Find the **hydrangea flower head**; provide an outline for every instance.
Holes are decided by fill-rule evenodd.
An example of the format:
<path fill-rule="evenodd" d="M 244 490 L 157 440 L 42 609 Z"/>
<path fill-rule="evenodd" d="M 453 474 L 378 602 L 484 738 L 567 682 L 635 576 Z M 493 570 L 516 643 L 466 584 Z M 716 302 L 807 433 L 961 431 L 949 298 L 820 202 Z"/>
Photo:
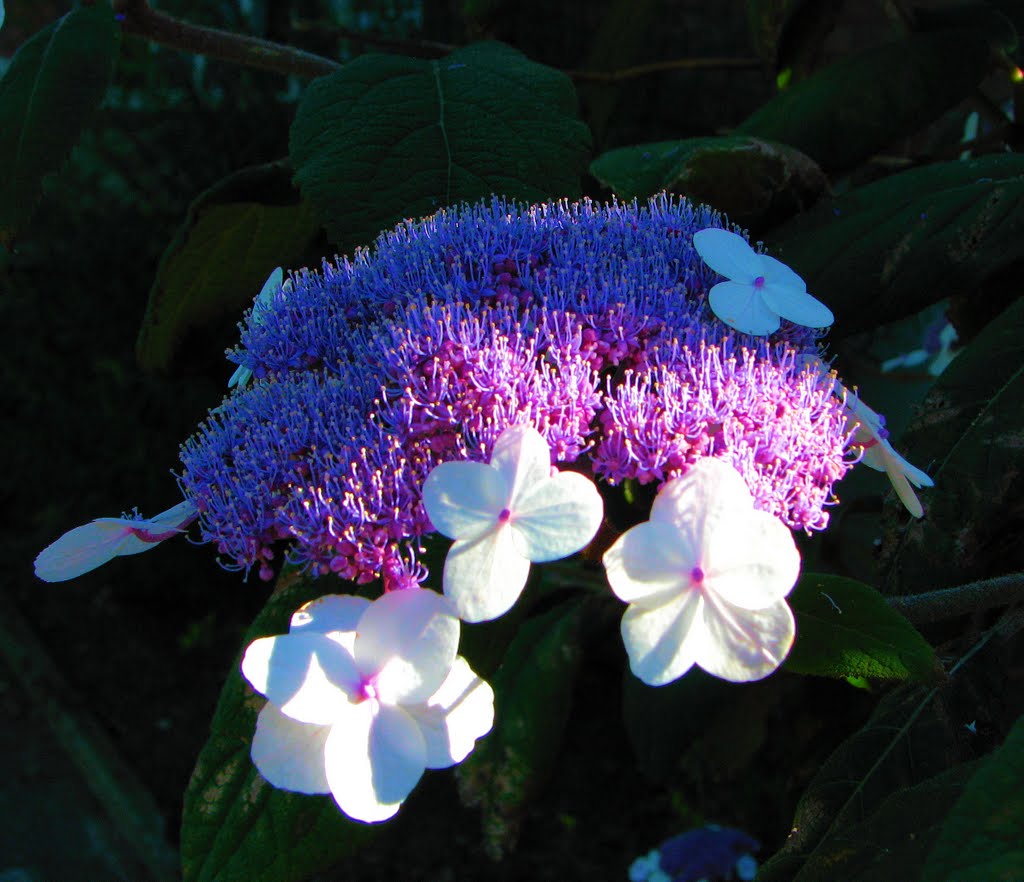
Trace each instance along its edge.
<path fill-rule="evenodd" d="M 99 518 L 66 533 L 42 551 L 35 559 L 35 575 L 44 581 L 53 582 L 69 580 L 97 568 L 117 556 L 133 555 L 149 550 L 165 540 L 182 533 L 197 516 L 197 509 L 191 501 L 184 501 L 148 520 L 141 517 Z"/>
<path fill-rule="evenodd" d="M 464 621 L 477 622 L 495 618 L 510 609 L 525 585 L 531 563 L 565 558 L 586 546 L 596 533 L 603 515 L 603 502 L 593 482 L 579 473 L 552 471 L 550 450 L 544 438 L 532 427 L 512 426 L 497 439 L 489 465 L 471 462 L 449 462 L 439 465 L 429 475 L 423 487 L 424 506 L 436 529 L 455 540 L 444 566 L 444 590 Z"/>
<path fill-rule="evenodd" d="M 741 332 L 756 335 L 766 335 L 778 331 L 782 317 L 796 324 L 814 328 L 829 327 L 834 320 L 833 312 L 807 292 L 804 280 L 786 265 L 771 256 L 755 252 L 742 236 L 719 228 L 708 228 L 694 234 L 694 246 L 707 265 L 728 280 L 716 284 L 708 294 L 712 310 L 722 321 Z"/>
<path fill-rule="evenodd" d="M 761 679 L 774 671 L 787 656 L 795 635 L 795 621 L 785 599 L 798 578 L 800 559 L 790 532 L 777 518 L 757 509 L 746 485 L 734 468 L 717 459 L 705 458 L 693 465 L 686 474 L 663 485 L 654 502 L 650 520 L 626 531 L 604 555 L 605 570 L 614 593 L 629 605 L 620 626 L 633 674 L 649 685 L 662 685 L 679 678 L 695 664 L 711 674 L 735 682 Z"/>
<path fill-rule="evenodd" d="M 265 314 L 269 309 L 273 299 L 285 284 L 283 271 L 282 267 L 277 267 L 272 272 L 262 287 L 253 304 L 250 321 L 255 324 L 261 323 Z M 235 371 L 227 383 L 229 388 L 236 386 L 244 387 L 252 378 L 252 371 L 248 368 L 240 365 Z"/>
<path fill-rule="evenodd" d="M 753 880 L 756 874 L 757 862 L 751 854 L 760 848 L 759 842 L 741 830 L 711 824 L 674 836 L 646 855 L 634 861 L 629 870 L 630 882 L 711 882 L 718 880 Z"/>
<path fill-rule="evenodd" d="M 286 635 L 258 639 L 249 645 L 242 662 L 242 675 L 269 700 L 259 715 L 251 755 L 262 776 L 276 787 L 303 793 L 331 793 L 346 816 L 365 822 L 384 821 L 394 815 L 427 768 L 445 768 L 462 761 L 493 724 L 493 692 L 457 654 L 459 624 L 446 600 L 431 590 L 414 588 L 386 593 L 373 602 L 354 596 L 328 595 L 297 611 Z"/>

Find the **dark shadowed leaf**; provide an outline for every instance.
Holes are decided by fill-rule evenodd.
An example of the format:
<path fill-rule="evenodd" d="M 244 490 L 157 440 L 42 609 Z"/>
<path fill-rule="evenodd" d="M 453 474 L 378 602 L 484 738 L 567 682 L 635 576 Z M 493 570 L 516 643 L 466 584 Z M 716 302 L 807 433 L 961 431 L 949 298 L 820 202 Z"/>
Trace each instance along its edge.
<path fill-rule="evenodd" d="M 281 164 L 275 163 L 242 170 L 228 177 L 200 195 L 191 205 L 185 221 L 162 257 L 151 291 L 136 346 L 138 360 L 145 369 L 167 369 L 182 339 L 189 330 L 226 315 L 242 315 L 276 266 L 287 268 L 301 259 L 320 228 L 312 210 L 289 182 L 289 170 Z"/>
<path fill-rule="evenodd" d="M 852 167 L 902 137 L 913 133 L 971 94 L 991 68 L 993 47 L 1011 48 L 1016 44 L 1013 28 L 1005 18 L 994 13 L 975 27 L 950 28 L 930 33 L 911 34 L 903 39 L 863 51 L 824 68 L 780 93 L 736 128 L 735 134 L 745 134 L 788 144 L 807 154 L 827 171 Z"/>
<path fill-rule="evenodd" d="M 768 238 L 769 250 L 804 276 L 810 290 L 837 314 L 835 332 L 844 336 L 908 316 L 946 297 L 976 293 L 981 283 L 1024 258 L 1024 238 L 1019 234 L 1024 221 L 1024 156 L 1000 155 L 965 161 L 936 164 L 899 174 L 821 203 L 809 212 L 773 232 Z"/>
<path fill-rule="evenodd" d="M 28 220 L 40 196 L 44 176 L 60 169 L 102 99 L 111 80 L 118 51 L 120 33 L 110 6 L 100 4 L 73 10 L 32 37 L 20 47 L 0 83 L 0 163 L 0 244 L 8 244 L 18 228 Z"/>
<path fill-rule="evenodd" d="M 519 825 L 530 799 L 537 794 L 552 773 L 560 751 L 581 655 L 581 626 L 585 600 L 575 598 L 525 622 L 509 646 L 503 662 L 491 680 L 495 693 L 495 727 L 457 771 L 461 797 L 465 803 L 482 807 L 485 846 L 492 855 L 501 855 L 515 843 Z"/>
<path fill-rule="evenodd" d="M 210 737 L 200 754 L 186 792 L 181 833 L 182 864 L 185 882 L 297 882 L 325 869 L 362 845 L 373 833 L 373 827 L 347 820 L 330 796 L 309 796 L 275 789 L 258 774 L 248 754 L 262 698 L 254 693 L 239 673 L 240 652 L 223 688 L 211 726 Z M 280 577 L 276 590 L 245 636 L 243 650 L 255 638 L 287 632 L 291 614 L 301 605 L 324 594 L 324 586 L 287 571 Z"/>
<path fill-rule="evenodd" d="M 1003 745 L 987 757 L 968 782 L 962 795 L 946 819 L 924 866 L 920 882 L 1010 882 L 1024 878 L 1024 789 L 1020 786 L 1024 778 L 1024 717 L 1018 719 Z"/>
<path fill-rule="evenodd" d="M 748 137 L 707 137 L 643 144 L 612 150 L 597 158 L 591 165 L 591 173 L 622 199 L 644 199 L 661 190 L 667 190 L 707 204 L 725 213 L 730 220 L 745 227 L 762 227 L 779 222 L 816 202 L 827 186 L 827 179 L 814 162 L 793 148 Z"/>
<path fill-rule="evenodd" d="M 590 145 L 589 132 L 576 114 L 576 96 L 571 81 L 557 70 L 532 62 L 518 51 L 498 43 L 471 44 L 438 61 L 376 54 L 362 56 L 310 85 L 298 109 L 290 134 L 291 159 L 299 186 L 318 211 L 333 241 L 345 248 L 370 242 L 381 230 L 404 218 L 428 215 L 453 202 L 477 200 L 495 194 L 527 201 L 578 195 Z"/>
<path fill-rule="evenodd" d="M 942 671 L 931 647 L 909 622 L 887 604 L 883 596 L 870 586 L 849 578 L 812 573 L 803 575 L 788 599 L 797 619 L 797 639 L 783 667 L 791 672 L 844 678 L 849 677 L 892 679 L 909 679 L 934 682 L 942 677 Z"/>

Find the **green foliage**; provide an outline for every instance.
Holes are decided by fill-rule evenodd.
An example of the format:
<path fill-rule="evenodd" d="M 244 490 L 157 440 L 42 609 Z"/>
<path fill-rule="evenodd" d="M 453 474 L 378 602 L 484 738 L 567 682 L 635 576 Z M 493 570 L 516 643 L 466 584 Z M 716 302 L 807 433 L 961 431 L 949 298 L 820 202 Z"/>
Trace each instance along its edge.
<path fill-rule="evenodd" d="M 998 155 L 967 161 L 938 163 L 889 177 L 822 203 L 767 236 L 772 252 L 806 278 L 809 289 L 826 302 L 837 316 L 836 331 L 840 335 L 862 331 L 911 314 L 945 298 L 975 291 L 980 284 L 1024 257 L 1024 240 L 1018 233 L 1024 218 L 1024 156 Z"/>
<path fill-rule="evenodd" d="M 1015 41 L 1012 27 L 1000 16 L 970 28 L 950 28 L 930 33 L 920 33 L 844 58 L 778 94 L 736 128 L 735 133 L 785 143 L 807 154 L 826 170 L 844 169 L 857 164 L 898 139 L 914 132 L 968 96 L 991 69 L 993 48 L 1012 48 Z"/>
<path fill-rule="evenodd" d="M 186 882 L 295 882 L 325 869 L 366 842 L 373 834 L 372 827 L 350 821 L 341 813 L 331 797 L 296 794 L 274 788 L 261 777 L 249 758 L 250 743 L 263 699 L 252 691 L 240 674 L 240 653 L 225 682 L 211 726 L 211 735 L 202 750 L 186 792 L 181 837 L 183 871 Z M 301 605 L 322 595 L 324 586 L 293 574 L 282 574 L 277 589 L 244 637 L 242 648 L 259 637 L 287 632 L 291 615 Z"/>
<path fill-rule="evenodd" d="M 557 71 L 531 61 L 516 50 L 497 43 L 475 43 L 435 62 L 390 55 L 364 55 L 311 85 L 300 105 L 291 130 L 290 153 L 299 186 L 318 212 L 332 240 L 346 248 L 369 242 L 382 230 L 404 218 L 427 215 L 455 202 L 477 200 L 495 194 L 527 201 L 578 195 L 590 142 L 588 131 L 576 116 L 576 97 L 570 81 Z"/>
<path fill-rule="evenodd" d="M 644 199 L 662 190 L 667 190 L 716 207 L 728 216 L 731 221 L 745 227 L 762 227 L 767 222 L 776 222 L 812 205 L 827 187 L 826 178 L 814 162 L 798 151 L 786 146 L 749 137 L 727 137 L 723 136 L 650 143 L 615 149 L 601 155 L 591 165 L 591 173 L 619 197 L 625 199 Z"/>
<path fill-rule="evenodd" d="M 320 230 L 313 212 L 288 183 L 288 170 L 281 164 L 271 164 L 238 171 L 204 192 L 191 205 L 184 223 L 162 257 L 150 295 L 136 347 L 139 362 L 145 369 L 167 370 L 181 340 L 189 330 L 223 316 L 238 316 L 248 307 L 275 266 L 290 266 L 301 259 Z"/>
<path fill-rule="evenodd" d="M 934 682 L 943 673 L 930 646 L 905 618 L 890 607 L 875 589 L 856 580 L 837 576 L 811 573 L 803 575 L 788 599 L 797 619 L 797 639 L 783 666 L 791 672 L 843 678 L 850 677 L 896 680 L 909 679 Z"/>
<path fill-rule="evenodd" d="M 1020 783 L 1024 778 L 1024 717 L 1020 717 L 1002 746 L 985 758 L 967 783 L 961 796 L 947 816 L 923 869 L 920 882 L 1010 882 L 1024 877 L 1024 796 Z"/>
<path fill-rule="evenodd" d="M 120 34 L 110 7 L 101 4 L 74 10 L 36 34 L 20 47 L 0 83 L 0 162 L 0 245 L 8 245 L 17 231 L 27 222 L 40 196 L 44 177 L 61 167 L 98 106 L 112 78 Z"/>

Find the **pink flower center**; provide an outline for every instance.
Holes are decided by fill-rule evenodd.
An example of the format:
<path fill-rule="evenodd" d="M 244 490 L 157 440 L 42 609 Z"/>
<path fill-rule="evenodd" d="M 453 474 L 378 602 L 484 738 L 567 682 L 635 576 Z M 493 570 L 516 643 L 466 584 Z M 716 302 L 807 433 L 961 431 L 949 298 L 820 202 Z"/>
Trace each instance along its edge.
<path fill-rule="evenodd" d="M 705 575 L 703 571 L 699 566 L 695 566 L 691 571 L 690 575 L 691 585 L 696 587 L 700 587 L 704 581 Z"/>
<path fill-rule="evenodd" d="M 378 698 L 378 694 L 374 682 L 370 680 L 362 682 L 359 694 L 359 701 L 368 700 L 366 699 L 375 700 Z"/>
<path fill-rule="evenodd" d="M 499 523 L 504 523 L 508 522 L 511 518 L 511 511 L 506 508 L 501 511 L 498 517 Z"/>
<path fill-rule="evenodd" d="M 753 284 L 754 288 L 758 290 L 764 286 L 765 282 L 765 278 L 763 276 L 759 276 L 755 278 Z"/>

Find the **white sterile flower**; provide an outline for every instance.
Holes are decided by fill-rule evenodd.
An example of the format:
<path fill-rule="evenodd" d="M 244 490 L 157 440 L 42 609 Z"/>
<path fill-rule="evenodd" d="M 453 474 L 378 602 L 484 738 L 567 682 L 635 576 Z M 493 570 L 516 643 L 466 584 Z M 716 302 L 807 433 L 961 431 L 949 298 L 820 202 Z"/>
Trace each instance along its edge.
<path fill-rule="evenodd" d="M 269 307 L 277 293 L 281 289 L 290 290 L 288 282 L 284 281 L 284 276 L 282 267 L 277 267 L 271 273 L 254 301 L 250 321 L 254 324 L 261 324 L 263 320 L 263 314 Z M 239 365 L 228 382 L 228 389 L 237 386 L 242 389 L 252 377 L 252 372 L 249 368 Z"/>
<path fill-rule="evenodd" d="M 148 550 L 163 541 L 184 531 L 198 514 L 193 502 L 185 501 L 150 519 L 112 518 L 100 518 L 67 532 L 39 553 L 35 560 L 35 574 L 44 581 L 53 582 L 69 580 L 97 568 L 117 556 L 133 555 Z"/>
<path fill-rule="evenodd" d="M 923 517 L 923 507 L 912 487 L 931 487 L 935 483 L 926 473 L 914 466 L 898 454 L 887 439 L 888 435 L 884 428 L 884 419 L 869 407 L 858 397 L 843 387 L 844 403 L 848 419 L 856 423 L 853 443 L 863 448 L 862 463 L 875 470 L 885 472 L 902 503 L 915 518 Z"/>
<path fill-rule="evenodd" d="M 753 498 L 742 477 L 729 463 L 706 457 L 693 465 L 686 474 L 663 485 L 653 503 L 650 520 L 627 530 L 603 556 L 608 580 L 617 596 L 629 604 L 620 626 L 633 674 L 649 685 L 663 685 L 685 674 L 695 664 L 713 675 L 735 682 L 756 680 L 771 674 L 786 657 L 794 639 L 795 621 L 785 600 L 799 574 L 800 559 L 790 531 L 774 516 L 754 508 Z"/>
<path fill-rule="evenodd" d="M 258 718 L 250 756 L 262 776 L 277 788 L 306 793 L 331 793 L 344 814 L 363 822 L 380 822 L 393 816 L 427 768 L 445 768 L 462 761 L 493 723 L 493 692 L 456 653 L 460 627 L 448 601 L 435 592 L 417 587 L 388 593 L 373 601 L 347 595 L 330 595 L 308 604 L 293 615 L 288 634 L 258 639 L 249 645 L 240 667 L 245 678 L 269 700 Z"/>
<path fill-rule="evenodd" d="M 767 335 L 779 329 L 781 317 L 799 325 L 815 328 L 830 326 L 834 320 L 833 312 L 807 292 L 805 281 L 785 264 L 765 254 L 758 254 L 742 236 L 719 228 L 709 228 L 695 233 L 692 241 L 699 255 L 709 267 L 728 279 L 713 286 L 709 293 L 710 306 L 717 317 L 738 331 L 754 335 Z"/>
<path fill-rule="evenodd" d="M 470 623 L 494 619 L 510 609 L 525 586 L 531 562 L 546 562 L 566 557 L 585 547 L 595 535 L 603 517 L 603 502 L 593 482 L 579 473 L 552 470 L 549 445 L 535 428 L 520 425 L 507 428 L 497 440 L 489 465 L 470 462 L 446 462 L 433 469 L 423 485 L 423 504 L 436 530 L 455 540 L 445 560 L 443 580 L 444 594 L 453 600 L 460 618 Z"/>

